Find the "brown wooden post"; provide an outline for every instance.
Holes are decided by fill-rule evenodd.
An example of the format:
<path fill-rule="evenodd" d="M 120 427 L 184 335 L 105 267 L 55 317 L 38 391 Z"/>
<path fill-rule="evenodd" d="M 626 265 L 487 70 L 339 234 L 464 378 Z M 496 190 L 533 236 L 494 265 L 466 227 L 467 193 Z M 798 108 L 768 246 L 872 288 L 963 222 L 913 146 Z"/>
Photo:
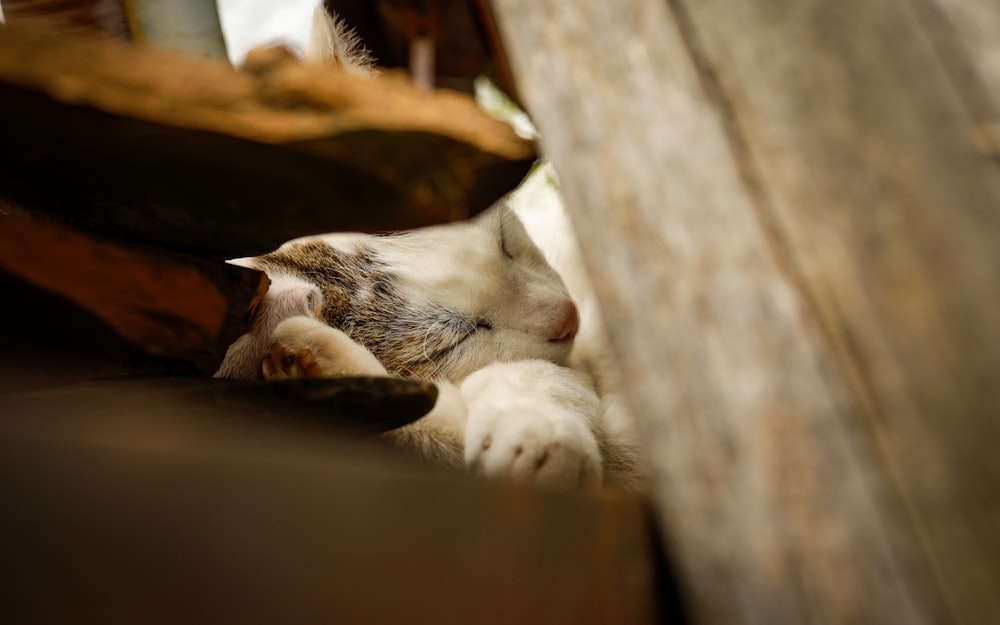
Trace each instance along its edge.
<path fill-rule="evenodd" d="M 1000 169 L 977 139 L 982 120 L 963 95 L 971 88 L 946 57 L 964 50 L 938 46 L 925 13 L 904 2 L 803 3 L 777 0 L 559 3 L 549 0 L 493 0 L 521 95 L 542 132 L 542 147 L 557 167 L 643 435 L 663 526 L 694 623 L 997 623 L 1000 618 L 1000 397 L 995 379 L 1000 367 Z"/>

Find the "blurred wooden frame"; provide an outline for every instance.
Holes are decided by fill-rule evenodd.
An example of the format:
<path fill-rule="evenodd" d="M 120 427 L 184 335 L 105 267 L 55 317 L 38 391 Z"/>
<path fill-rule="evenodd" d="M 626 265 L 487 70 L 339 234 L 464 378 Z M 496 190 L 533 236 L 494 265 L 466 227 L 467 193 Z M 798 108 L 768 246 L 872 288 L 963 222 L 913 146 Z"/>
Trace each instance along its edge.
<path fill-rule="evenodd" d="M 435 84 L 470 92 L 476 76 L 486 76 L 517 102 L 519 98 L 488 0 L 441 1 L 437 0 L 327 0 L 324 5 L 357 32 L 380 66 L 392 68 L 410 68 L 412 42 L 419 37 L 426 37 L 433 47 L 433 74 Z M 136 32 L 144 22 L 143 3 L 120 0 L 4 0 L 4 8 L 9 20 L 17 21 L 28 16 L 43 16 L 56 19 L 66 28 L 80 32 L 102 32 L 118 39 L 154 40 L 167 45 L 186 45 L 184 41 L 169 41 L 169 30 Z M 182 4 L 170 2 L 161 7 L 172 12 L 185 12 Z M 210 14 L 201 29 L 213 28 Z M 149 3 L 154 9 L 162 3 Z M 215 16 L 215 29 L 219 25 Z M 190 51 L 198 54 L 201 49 Z"/>

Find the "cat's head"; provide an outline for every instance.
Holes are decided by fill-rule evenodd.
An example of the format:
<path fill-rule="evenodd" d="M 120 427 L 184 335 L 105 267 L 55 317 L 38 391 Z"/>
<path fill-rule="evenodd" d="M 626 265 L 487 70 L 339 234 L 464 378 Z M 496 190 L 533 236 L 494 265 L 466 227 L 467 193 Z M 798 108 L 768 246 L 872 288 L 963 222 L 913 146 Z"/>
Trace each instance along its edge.
<path fill-rule="evenodd" d="M 251 263 L 264 270 L 276 281 L 269 296 L 274 302 L 319 296 L 323 303 L 317 316 L 370 349 L 390 373 L 426 378 L 458 380 L 491 362 L 540 359 L 561 363 L 568 358 L 579 323 L 577 310 L 557 272 L 548 264 L 515 215 L 501 204 L 473 220 L 385 236 L 337 234 L 295 240 Z M 307 311 L 313 305 L 291 306 L 287 302 L 262 309 Z M 282 319 L 258 320 L 258 325 L 271 327 Z"/>

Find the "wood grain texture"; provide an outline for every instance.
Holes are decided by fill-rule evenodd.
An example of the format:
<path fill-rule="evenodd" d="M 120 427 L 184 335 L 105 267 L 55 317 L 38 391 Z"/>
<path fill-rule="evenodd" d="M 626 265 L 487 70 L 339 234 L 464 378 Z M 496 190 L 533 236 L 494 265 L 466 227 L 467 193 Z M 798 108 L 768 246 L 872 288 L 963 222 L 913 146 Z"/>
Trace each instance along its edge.
<path fill-rule="evenodd" d="M 0 495 L 6 505 L 0 519 L 0 579 L 5 589 L 0 618 L 7 623 L 242 623 L 499 624 L 539 622 L 570 625 L 657 622 L 648 520 L 641 500 L 613 493 L 583 494 L 549 493 L 434 471 L 352 437 L 337 437 L 327 429 L 248 419 L 236 405 L 228 410 L 159 393 L 154 403 L 133 392 L 129 400 L 78 402 L 70 412 L 61 404 L 38 401 L 14 411 L 10 398 L 0 398 Z M 127 409 L 137 401 L 145 405 L 140 411 Z"/>
<path fill-rule="evenodd" d="M 972 125 L 970 130 L 972 142 L 984 156 L 1000 159 L 1000 36 L 1000 4 L 973 0 L 910 0 L 915 16 L 920 20 L 923 31 L 935 47 L 936 55 L 944 67 L 953 89 L 966 108 Z"/>
<path fill-rule="evenodd" d="M 991 101 L 991 123 L 1000 125 L 1000 39 L 997 35 L 1000 30 L 1000 4 L 993 2 L 979 2 L 975 0 L 911 0 L 919 15 L 926 17 L 923 25 L 935 42 L 943 45 L 942 55 L 957 57 L 958 67 L 949 64 L 948 69 L 956 75 L 962 82 L 957 85 L 962 90 L 977 88 L 969 82 L 978 81 Z M 962 72 L 965 67 L 972 74 L 967 76 Z"/>
<path fill-rule="evenodd" d="M 227 64 L 119 42 L 62 36 L 57 29 L 26 21 L 5 27 L 0 43 L 0 130 L 7 148 L 0 153 L 0 195 L 29 209 L 104 234 L 229 258 L 264 253 L 294 237 L 336 230 L 379 231 L 417 227 L 467 217 L 488 207 L 521 180 L 535 158 L 533 143 L 517 136 L 509 125 L 489 117 L 468 95 L 442 90 L 426 93 L 401 76 L 359 77 L 296 61 L 284 49 L 263 50 L 247 59 L 247 72 L 236 72 Z"/>
<path fill-rule="evenodd" d="M 1000 458 L 992 451 L 1000 441 L 1000 390 L 995 380 L 1000 367 L 1000 245 L 1000 170 L 975 142 L 979 121 L 965 104 L 962 81 L 950 75 L 913 12 L 899 3 L 846 2 L 791 10 L 781 2 L 730 3 L 690 3 L 691 26 L 699 33 L 768 196 L 769 213 L 802 277 L 802 284 L 844 366 L 858 378 L 855 394 L 866 398 L 868 427 L 922 540 L 929 561 L 957 622 L 983 623 L 1000 621 Z"/>
<path fill-rule="evenodd" d="M 88 315 L 135 347 L 148 353 L 193 362 L 207 374 L 216 371 L 229 345 L 246 330 L 247 311 L 253 308 L 268 289 L 269 281 L 263 273 L 214 260 L 176 254 L 93 237 L 59 225 L 43 222 L 21 215 L 0 216 L 0 271 L 64 301 L 53 310 L 38 311 L 37 316 L 56 326 L 75 324 L 73 316 Z M 24 301 L 9 301 L 4 309 L 16 307 L 23 313 Z M 31 332 L 48 333 L 44 327 L 32 327 Z M 6 328 L 6 332 L 24 332 L 25 328 Z M 10 319 L 10 311 L 5 309 L 3 318 Z M 38 336 L 37 343 L 44 342 L 45 336 Z"/>
<path fill-rule="evenodd" d="M 129 39 L 130 35 L 126 16 L 121 2 L 104 0 L 6 0 L 2 3 L 6 24 L 16 23 L 24 19 L 36 19 L 43 16 L 50 24 L 57 25 L 62 33 L 89 34 L 100 33 L 120 39 Z"/>
<path fill-rule="evenodd" d="M 277 381 L 217 379 L 199 376 L 153 375 L 149 376 L 122 376 L 88 381 L 40 390 L 0 395 L 0 403 L 5 413 L 24 418 L 48 419 L 55 415 L 145 415 L 151 411 L 150 405 L 165 406 L 170 408 L 153 410 L 153 414 L 199 415 L 198 419 L 214 419 L 224 422 L 235 417 L 248 423 L 290 428 L 313 426 L 315 430 L 359 436 L 378 434 L 413 422 L 431 410 L 438 396 L 437 387 L 431 382 L 399 378 L 353 376 L 333 378 L 294 379 Z"/>
<path fill-rule="evenodd" d="M 556 2 L 494 1 L 518 85 L 558 171 L 656 475 L 661 516 L 695 623 L 986 623 L 1000 620 L 998 462 L 995 457 L 998 397 L 990 382 L 1000 368 L 996 331 L 1000 324 L 997 170 L 971 143 L 973 125 L 919 24 L 904 3 L 674 2 L 591 3 L 570 12 Z"/>

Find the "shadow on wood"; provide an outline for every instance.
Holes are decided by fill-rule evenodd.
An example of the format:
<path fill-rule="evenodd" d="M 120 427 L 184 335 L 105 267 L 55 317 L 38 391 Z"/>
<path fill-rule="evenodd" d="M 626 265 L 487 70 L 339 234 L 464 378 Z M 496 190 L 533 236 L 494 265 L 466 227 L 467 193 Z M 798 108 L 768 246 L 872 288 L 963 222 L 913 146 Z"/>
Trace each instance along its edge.
<path fill-rule="evenodd" d="M 244 418 L 237 409 L 228 416 L 159 394 L 141 410 L 110 410 L 100 402 L 78 402 L 70 413 L 63 402 L 50 403 L 61 391 L 25 405 L 0 397 L 0 471 L 2 578 L 6 598 L 0 610 L 5 623 L 204 622 L 275 623 L 565 623 L 656 623 L 656 585 L 650 555 L 650 528 L 641 501 L 611 492 L 594 495 L 546 493 L 431 471 L 370 444 L 333 435 L 327 428 Z"/>

